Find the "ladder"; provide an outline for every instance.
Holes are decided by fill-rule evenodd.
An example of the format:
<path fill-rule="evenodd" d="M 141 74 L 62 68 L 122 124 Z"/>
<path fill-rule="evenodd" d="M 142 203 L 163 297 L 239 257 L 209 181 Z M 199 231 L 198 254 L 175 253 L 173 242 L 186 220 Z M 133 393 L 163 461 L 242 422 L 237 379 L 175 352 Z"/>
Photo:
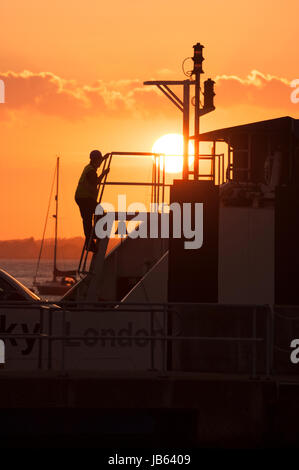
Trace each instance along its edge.
<path fill-rule="evenodd" d="M 79 263 L 78 270 L 77 269 L 78 274 L 87 274 L 86 267 L 88 256 L 89 249 L 92 241 L 94 237 L 94 229 L 96 221 L 94 217 L 92 232 L 87 243 L 85 239 L 85 241 L 82 250 Z M 103 181 L 104 182 L 100 182 L 98 190 L 97 202 L 99 205 L 102 201 L 104 191 L 107 179 L 108 174 L 106 174 Z M 104 161 L 102 172 L 108 169 L 108 173 L 111 166 L 112 154 L 111 152 L 108 157 Z M 100 240 L 96 240 L 96 253 L 99 248 L 98 245 Z M 92 263 L 95 253 L 94 254 L 91 263 Z"/>
<path fill-rule="evenodd" d="M 164 202 L 165 190 L 165 154 L 161 154 L 149 152 L 111 152 L 104 162 L 103 171 L 107 169 L 110 170 L 111 162 L 113 156 L 141 156 L 154 157 L 152 179 L 152 183 L 141 183 L 143 182 L 128 183 L 131 185 L 143 185 L 152 187 L 151 202 L 157 209 L 161 195 Z M 81 254 L 78 270 L 78 274 L 88 274 L 88 272 L 93 272 L 96 263 L 100 264 L 104 261 L 108 240 L 107 238 L 101 240 L 99 239 L 96 240 L 96 249 L 90 264 L 89 271 L 86 271 L 89 247 L 94 234 L 94 228 L 98 219 L 94 221 L 93 228 L 90 239 L 88 241 L 87 246 L 85 241 Z M 107 180 L 107 175 L 104 176 L 104 181 L 99 184 L 98 204 L 102 202 L 102 198 Z M 121 182 L 115 183 L 115 182 L 111 184 L 128 184 L 127 182 L 123 183 Z M 103 260 L 98 258 L 103 256 Z"/>

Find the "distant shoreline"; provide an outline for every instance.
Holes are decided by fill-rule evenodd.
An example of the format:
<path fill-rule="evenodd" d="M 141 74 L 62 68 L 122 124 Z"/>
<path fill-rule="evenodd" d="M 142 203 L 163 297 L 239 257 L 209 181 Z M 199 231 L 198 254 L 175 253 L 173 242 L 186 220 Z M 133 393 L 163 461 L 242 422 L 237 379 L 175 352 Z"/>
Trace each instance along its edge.
<path fill-rule="evenodd" d="M 0 259 L 31 260 L 38 259 L 41 244 L 41 240 L 35 240 L 32 236 L 31 238 L 12 240 L 0 240 Z M 72 238 L 64 238 L 58 239 L 57 248 L 57 259 L 65 260 L 78 259 L 80 258 L 81 253 L 84 242 L 84 237 L 74 237 Z M 53 259 L 54 247 L 54 238 L 45 238 L 42 254 L 42 259 Z M 114 246 L 120 242 L 116 239 L 112 239 L 109 243 L 108 252 Z"/>
<path fill-rule="evenodd" d="M 32 237 L 30 238 L 15 240 L 0 240 L 0 259 L 38 259 L 41 245 L 41 240 L 36 240 Z M 83 237 L 75 237 L 71 238 L 66 238 L 58 239 L 58 250 L 57 257 L 63 259 L 75 259 L 80 256 L 84 241 Z M 42 259 L 52 259 L 54 250 L 54 238 L 48 238 L 44 240 L 44 244 L 42 254 Z"/>
<path fill-rule="evenodd" d="M 22 257 L 24 258 L 18 257 L 6 257 L 2 256 L 1 258 L 0 256 L 0 262 L 3 261 L 19 261 L 17 260 L 24 261 L 32 261 L 37 262 L 38 258 L 39 257 L 32 257 L 34 258 L 28 257 Z M 57 263 L 65 261 L 74 261 L 78 259 L 77 257 L 72 258 L 58 257 L 57 259 Z M 53 263 L 53 258 L 51 257 L 46 257 L 42 256 L 41 260 L 44 261 L 52 261 Z"/>

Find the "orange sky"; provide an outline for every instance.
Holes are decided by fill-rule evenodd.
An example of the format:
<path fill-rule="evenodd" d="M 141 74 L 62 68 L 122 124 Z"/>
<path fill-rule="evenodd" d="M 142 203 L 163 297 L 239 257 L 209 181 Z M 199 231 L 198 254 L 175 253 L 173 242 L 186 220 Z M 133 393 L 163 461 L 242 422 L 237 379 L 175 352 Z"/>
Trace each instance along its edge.
<path fill-rule="evenodd" d="M 61 155 L 61 193 L 60 236 L 72 236 L 81 234 L 81 224 L 78 209 L 73 200 L 77 179 L 91 149 L 98 148 L 105 152 L 115 150 L 150 151 L 155 140 L 163 134 L 181 131 L 181 117 L 178 110 L 155 91 L 141 85 L 144 80 L 157 79 L 184 79 L 181 69 L 182 60 L 193 53 L 192 45 L 200 41 L 204 46 L 204 63 L 205 77 L 216 78 L 216 111 L 202 118 L 201 125 L 202 130 L 287 115 L 299 118 L 299 106 L 290 102 L 290 81 L 299 77 L 298 23 L 299 11 L 298 0 L 205 1 L 157 0 L 115 0 L 109 3 L 98 0 L 41 2 L 36 0 L 5 0 L 1 2 L 0 60 L 0 77 L 5 83 L 6 103 L 0 105 L 1 143 L 1 174 L 0 239 L 41 236 L 56 154 Z M 137 164 L 131 160 L 123 163 L 116 161 L 112 178 L 151 178 L 149 165 Z M 138 194 L 139 200 L 146 192 Z"/>

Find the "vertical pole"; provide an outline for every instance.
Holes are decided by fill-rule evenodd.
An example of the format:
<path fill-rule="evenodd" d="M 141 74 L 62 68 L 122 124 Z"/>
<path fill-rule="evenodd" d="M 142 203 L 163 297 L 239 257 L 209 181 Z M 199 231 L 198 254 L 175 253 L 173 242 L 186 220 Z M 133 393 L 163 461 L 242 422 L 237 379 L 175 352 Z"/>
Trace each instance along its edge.
<path fill-rule="evenodd" d="M 248 166 L 247 175 L 247 182 L 251 181 L 251 161 L 252 143 L 252 138 L 251 134 L 248 134 L 248 149 L 247 168 Z"/>
<path fill-rule="evenodd" d="M 62 364 L 61 366 L 62 372 L 65 372 L 65 339 L 62 339 Z M 63 336 L 67 335 L 66 334 L 66 329 L 65 314 L 66 316 L 65 308 L 63 308 L 62 317 L 62 326 Z"/>
<path fill-rule="evenodd" d="M 271 341 L 271 311 L 269 307 L 270 306 L 266 306 L 267 318 L 266 337 L 266 378 L 269 379 L 270 377 L 270 373 L 271 355 L 271 345 L 270 347 Z"/>
<path fill-rule="evenodd" d="M 155 368 L 154 361 L 154 354 L 155 340 L 152 338 L 151 338 L 150 343 L 150 369 L 152 372 Z M 151 337 L 154 335 L 154 313 L 151 309 L 150 314 L 150 333 Z"/>
<path fill-rule="evenodd" d="M 157 178 L 158 182 L 157 191 L 157 203 L 156 210 L 158 213 L 160 198 L 160 167 L 160 157 L 161 159 L 160 155 L 157 159 L 158 163 L 158 171 Z"/>
<path fill-rule="evenodd" d="M 157 155 L 155 155 L 155 170 L 154 187 L 154 196 L 155 212 L 157 209 Z"/>
<path fill-rule="evenodd" d="M 190 85 L 189 80 L 185 80 L 183 87 L 183 136 L 184 142 L 183 165 L 183 179 L 188 181 L 189 165 L 189 112 L 190 90 Z"/>
<path fill-rule="evenodd" d="M 55 199 L 56 203 L 55 220 L 55 233 L 54 252 L 54 263 L 53 280 L 56 281 L 57 260 L 57 245 L 58 225 L 58 200 L 59 180 L 59 157 L 57 157 L 57 161 L 56 178 L 57 176 L 56 183 L 56 192 Z"/>
<path fill-rule="evenodd" d="M 163 218 L 162 214 L 164 213 L 165 195 L 165 157 L 163 154 L 162 159 L 163 170 L 162 179 L 162 185 L 163 183 L 162 190 L 162 201 L 161 210 L 160 225 L 160 229 L 161 231 L 162 216 Z M 165 244 L 165 239 L 164 241 L 162 237 L 160 237 L 161 244 L 160 245 L 160 256 L 162 256 L 164 251 L 163 248 L 163 247 Z"/>
<path fill-rule="evenodd" d="M 233 181 L 234 177 L 234 173 L 233 158 L 234 154 L 233 153 L 233 147 L 230 147 L 230 177 Z"/>
<path fill-rule="evenodd" d="M 53 321 L 53 317 L 52 319 L 53 311 L 51 307 L 48 312 L 48 370 L 52 369 L 52 333 Z"/>
<path fill-rule="evenodd" d="M 211 172 L 213 176 L 212 179 L 214 183 L 215 184 L 216 184 L 215 175 L 215 163 L 216 145 L 216 141 L 213 141 L 212 150 L 212 157 L 211 168 Z"/>
<path fill-rule="evenodd" d="M 254 307 L 252 314 L 252 340 L 253 338 L 252 345 L 252 378 L 256 378 L 257 366 L 256 362 L 257 358 L 256 351 L 256 326 L 257 328 L 256 321 L 256 307 Z"/>
<path fill-rule="evenodd" d="M 202 64 L 204 59 L 202 53 L 203 46 L 199 43 L 193 46 L 194 50 L 194 54 L 193 58 L 194 64 L 194 68 L 192 72 L 195 76 L 195 100 L 194 123 L 194 179 L 198 181 L 199 171 L 199 135 L 200 129 L 199 125 L 200 117 L 200 74 L 203 73 Z"/>
<path fill-rule="evenodd" d="M 44 310 L 43 306 L 40 306 L 40 332 L 39 330 L 40 338 L 39 342 L 38 361 L 38 368 L 41 369 L 42 369 L 43 357 L 43 351 L 42 353 L 43 345 L 43 341 L 41 337 L 41 336 L 43 333 L 43 316 Z"/>
<path fill-rule="evenodd" d="M 163 304 L 163 331 L 164 337 L 162 340 L 163 353 L 162 362 L 162 374 L 165 376 L 167 372 L 169 366 L 170 371 L 171 369 L 171 356 L 169 356 L 171 348 L 170 343 L 169 345 L 169 340 L 166 339 L 167 336 L 169 336 L 168 321 L 168 316 L 169 314 L 168 309 L 168 305 Z"/>
<path fill-rule="evenodd" d="M 200 121 L 200 71 L 196 69 L 195 76 L 195 101 L 194 124 L 194 179 L 196 180 L 198 179 L 199 169 L 199 143 Z"/>
<path fill-rule="evenodd" d="M 230 141 L 230 137 L 229 135 L 227 142 L 227 166 L 228 170 L 227 172 L 228 176 L 228 180 L 232 179 L 231 176 L 232 176 L 232 172 L 231 163 L 232 163 L 231 158 L 231 150 Z"/>
<path fill-rule="evenodd" d="M 151 204 L 153 204 L 153 191 L 154 185 L 153 187 L 154 183 L 154 160 L 155 156 L 153 159 L 152 170 L 152 178 L 151 193 Z"/>
<path fill-rule="evenodd" d="M 162 212 L 164 212 L 165 195 L 165 158 L 163 155 L 162 160 L 163 167 L 162 184 L 163 182 L 162 191 Z"/>

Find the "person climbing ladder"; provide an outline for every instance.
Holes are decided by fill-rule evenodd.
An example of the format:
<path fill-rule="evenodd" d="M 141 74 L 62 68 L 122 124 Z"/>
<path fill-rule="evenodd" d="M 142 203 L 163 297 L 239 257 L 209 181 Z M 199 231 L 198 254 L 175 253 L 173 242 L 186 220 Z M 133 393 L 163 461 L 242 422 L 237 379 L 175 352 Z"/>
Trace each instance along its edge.
<path fill-rule="evenodd" d="M 94 150 L 90 152 L 90 160 L 89 164 L 85 166 L 79 180 L 75 194 L 75 200 L 79 207 L 83 223 L 83 227 L 85 236 L 85 246 L 88 251 L 95 252 L 96 247 L 95 238 L 92 234 L 93 228 L 93 215 L 97 204 L 98 188 L 102 180 L 109 171 L 109 167 L 103 170 L 99 177 L 97 174 L 97 170 L 109 155 L 109 154 L 102 156 L 102 153 L 98 150 Z"/>

